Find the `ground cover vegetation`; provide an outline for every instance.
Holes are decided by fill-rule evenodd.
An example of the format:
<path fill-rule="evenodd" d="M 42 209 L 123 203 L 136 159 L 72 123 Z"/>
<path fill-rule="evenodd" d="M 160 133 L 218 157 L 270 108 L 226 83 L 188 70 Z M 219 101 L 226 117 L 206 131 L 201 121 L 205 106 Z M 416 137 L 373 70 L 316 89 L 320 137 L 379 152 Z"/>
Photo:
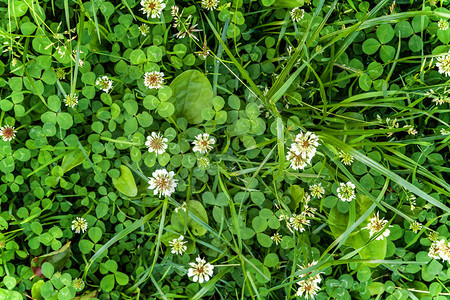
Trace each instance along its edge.
<path fill-rule="evenodd" d="M 250 299 L 449 299 L 450 291 L 449 174 L 450 104 L 450 38 L 448 0 L 363 1 L 359 0 L 116 0 L 0 0 L 0 299 Z"/>

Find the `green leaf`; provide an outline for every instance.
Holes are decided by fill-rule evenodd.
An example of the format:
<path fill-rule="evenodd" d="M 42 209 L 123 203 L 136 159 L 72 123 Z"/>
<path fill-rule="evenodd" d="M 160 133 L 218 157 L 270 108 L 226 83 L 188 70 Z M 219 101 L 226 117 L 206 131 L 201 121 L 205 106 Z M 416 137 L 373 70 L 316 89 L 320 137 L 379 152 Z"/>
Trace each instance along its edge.
<path fill-rule="evenodd" d="M 115 274 L 116 282 L 120 285 L 127 285 L 129 281 L 129 277 L 125 274 L 121 272 L 116 272 Z"/>
<path fill-rule="evenodd" d="M 8 290 L 12 290 L 15 286 L 17 282 L 15 277 L 10 276 L 6 276 L 3 278 L 3 282 Z"/>
<path fill-rule="evenodd" d="M 120 169 L 121 174 L 119 178 L 113 178 L 112 181 L 115 188 L 120 192 L 130 197 L 133 197 L 137 195 L 137 187 L 133 176 L 130 170 L 127 166 L 121 164 Z"/>
<path fill-rule="evenodd" d="M 87 254 L 91 252 L 95 244 L 88 240 L 83 239 L 79 241 L 78 245 L 79 249 L 83 254 Z"/>
<path fill-rule="evenodd" d="M 372 80 L 368 74 L 363 72 L 359 78 L 358 82 L 360 87 L 363 91 L 369 91 L 372 85 Z"/>
<path fill-rule="evenodd" d="M 365 222 L 359 225 L 347 239 L 344 244 L 357 250 L 360 249 L 359 253 L 362 259 L 380 260 L 384 259 L 386 255 L 387 243 L 386 237 L 382 240 L 374 240 L 369 243 L 370 237 L 368 229 L 363 229 L 368 222 Z M 348 225 L 349 227 L 349 214 L 340 212 L 338 208 L 334 207 L 330 211 L 328 222 L 332 233 L 335 238 L 337 238 L 346 231 Z M 357 219 L 363 215 L 372 205 L 370 198 L 364 195 L 357 194 L 355 202 L 355 219 Z M 371 266 L 377 266 L 373 264 L 368 264 Z"/>
<path fill-rule="evenodd" d="M 183 231 L 185 225 L 189 227 L 196 236 L 201 236 L 207 233 L 207 229 L 187 216 L 189 211 L 191 213 L 208 225 L 208 216 L 206 211 L 204 207 L 201 202 L 194 200 L 190 200 L 187 204 L 187 209 L 186 213 L 183 209 L 178 210 L 178 213 L 172 213 L 171 219 L 171 223 L 178 231 Z"/>
<path fill-rule="evenodd" d="M 35 276 L 42 277 L 41 266 L 46 262 L 50 262 L 53 266 L 55 271 L 61 271 L 71 254 L 71 250 L 70 246 L 71 242 L 70 241 L 58 250 L 32 259 L 31 264 L 31 268 Z"/>
<path fill-rule="evenodd" d="M 380 58 L 386 63 L 394 59 L 396 50 L 395 49 L 393 46 L 387 45 L 382 45 L 380 49 Z"/>
<path fill-rule="evenodd" d="M 70 151 L 69 151 L 65 154 L 61 163 L 61 167 L 64 174 L 77 166 L 81 164 L 86 160 L 86 156 L 83 153 L 81 149 L 77 148 L 77 149 Z M 90 148 L 84 148 L 88 156 L 90 152 Z"/>
<path fill-rule="evenodd" d="M 157 46 L 151 46 L 147 48 L 147 56 L 148 60 L 155 63 L 161 61 L 161 60 L 163 56 L 163 51 Z M 177 46 L 181 45 L 179 44 L 175 45 Z"/>
<path fill-rule="evenodd" d="M 113 274 L 109 274 L 104 277 L 103 278 L 100 283 L 100 288 L 105 292 L 109 292 L 113 290 L 115 283 L 114 275 Z"/>
<path fill-rule="evenodd" d="M 17 18 L 22 16 L 26 14 L 28 9 L 28 7 L 25 1 L 14 1 L 13 0 L 12 5 L 8 6 L 9 10 L 9 14 L 13 17 Z"/>
<path fill-rule="evenodd" d="M 423 46 L 423 42 L 419 35 L 414 35 L 409 39 L 408 46 L 412 52 L 416 52 L 422 50 Z"/>
<path fill-rule="evenodd" d="M 376 39 L 372 38 L 365 40 L 362 45 L 363 52 L 368 55 L 371 55 L 377 52 L 380 46 L 380 44 Z"/>
<path fill-rule="evenodd" d="M 377 29 L 376 34 L 378 39 L 381 44 L 386 44 L 391 41 L 394 36 L 395 33 L 394 30 L 391 25 L 387 24 L 381 24 Z"/>
<path fill-rule="evenodd" d="M 175 116 L 186 118 L 189 123 L 193 124 L 197 124 L 203 121 L 203 118 L 201 113 L 204 108 L 212 108 L 213 90 L 210 82 L 202 73 L 196 70 L 188 70 L 177 76 L 169 86 L 172 88 L 173 94 L 170 100 L 175 106 Z"/>
<path fill-rule="evenodd" d="M 62 129 L 66 130 L 71 128 L 73 124 L 73 120 L 71 114 L 62 112 L 57 114 L 56 119 L 57 122 Z"/>
<path fill-rule="evenodd" d="M 414 17 L 411 23 L 412 25 L 412 27 L 415 33 L 417 33 L 421 32 L 426 29 L 429 23 L 429 19 L 428 16 L 422 15 L 423 16 L 418 15 Z"/>
<path fill-rule="evenodd" d="M 33 299 L 39 300 L 43 300 L 44 299 L 41 294 L 41 288 L 44 283 L 45 283 L 44 280 L 40 280 L 36 282 L 35 282 L 32 287 L 31 292 L 31 296 L 32 294 Z"/>
<path fill-rule="evenodd" d="M 42 273 L 45 277 L 50 278 L 51 278 L 54 272 L 54 268 L 52 264 L 48 262 L 46 262 L 42 265 L 41 270 Z"/>
<path fill-rule="evenodd" d="M 96 243 L 101 240 L 102 234 L 102 230 L 98 227 L 93 227 L 88 230 L 88 235 L 91 240 L 95 243 Z"/>
<path fill-rule="evenodd" d="M 130 60 L 132 64 L 141 64 L 145 62 L 146 62 L 147 59 L 145 54 L 143 50 L 139 49 L 136 49 L 132 51 L 130 55 Z"/>
<path fill-rule="evenodd" d="M 410 36 L 414 33 L 413 29 L 409 22 L 405 20 L 404 20 L 402 21 L 401 21 L 396 24 L 394 29 L 396 36 L 401 36 L 401 38 L 406 38 Z"/>

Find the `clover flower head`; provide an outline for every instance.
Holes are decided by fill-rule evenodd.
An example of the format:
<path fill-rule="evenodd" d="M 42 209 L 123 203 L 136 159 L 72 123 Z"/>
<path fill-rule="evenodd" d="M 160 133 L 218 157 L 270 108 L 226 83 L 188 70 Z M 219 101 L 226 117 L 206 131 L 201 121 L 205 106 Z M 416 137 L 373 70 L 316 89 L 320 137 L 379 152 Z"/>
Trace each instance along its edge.
<path fill-rule="evenodd" d="M 299 169 L 304 170 L 306 166 L 310 163 L 311 159 L 307 157 L 306 159 L 302 154 L 297 153 L 297 151 L 292 147 L 293 148 L 289 149 L 288 153 L 286 156 L 286 160 L 290 162 L 290 167 L 295 170 Z"/>
<path fill-rule="evenodd" d="M 83 280 L 84 279 L 78 278 L 77 278 L 73 280 L 73 285 L 74 289 L 78 292 L 83 290 L 85 286 L 85 284 Z"/>
<path fill-rule="evenodd" d="M 151 72 L 146 72 L 144 75 L 144 84 L 147 88 L 152 89 L 161 89 L 164 83 L 164 74 L 163 72 L 153 71 Z"/>
<path fill-rule="evenodd" d="M 160 194 L 159 195 L 160 198 L 163 195 L 169 198 L 173 192 L 174 193 L 177 185 L 177 181 L 178 180 L 174 179 L 175 173 L 172 171 L 168 172 L 168 171 L 164 169 L 160 169 L 153 172 L 151 177 L 149 179 L 149 189 L 154 190 L 154 195 Z"/>
<path fill-rule="evenodd" d="M 353 156 L 351 154 L 341 151 L 340 150 L 339 157 L 340 159 L 341 157 L 341 162 L 345 165 L 351 165 L 354 160 Z"/>
<path fill-rule="evenodd" d="M 210 162 L 208 158 L 206 157 L 201 157 L 197 160 L 198 166 L 199 168 L 204 170 L 208 168 L 210 164 Z"/>
<path fill-rule="evenodd" d="M 200 256 L 196 258 L 196 264 L 194 261 L 188 264 L 192 267 L 188 269 L 188 277 L 192 277 L 193 281 L 201 283 L 209 281 L 210 277 L 212 277 L 213 273 L 214 266 L 208 263 L 203 259 Z"/>
<path fill-rule="evenodd" d="M 304 232 L 305 231 L 305 227 L 303 226 L 309 226 L 310 224 L 310 220 L 307 219 L 305 214 L 303 213 L 299 214 L 293 214 L 291 218 L 289 219 L 289 223 L 291 227 L 300 232 Z"/>
<path fill-rule="evenodd" d="M 171 241 L 169 241 L 169 243 L 171 246 L 171 253 L 176 254 L 182 255 L 186 250 L 187 248 L 188 247 L 184 245 L 188 242 L 186 241 L 184 241 L 184 236 L 182 235 L 178 238 L 176 238 Z"/>
<path fill-rule="evenodd" d="M 300 7 L 296 7 L 292 9 L 290 13 L 292 18 L 295 22 L 299 22 L 302 18 L 303 19 L 305 12 L 304 10 L 299 8 Z"/>
<path fill-rule="evenodd" d="M 214 10 L 217 9 L 218 3 L 219 5 L 219 0 L 202 0 L 201 4 L 202 8 L 210 10 Z"/>
<path fill-rule="evenodd" d="M 4 125 L 4 126 L 0 128 L 0 137 L 4 140 L 2 141 L 8 142 L 12 141 L 16 136 L 16 132 L 15 128 L 9 125 Z"/>
<path fill-rule="evenodd" d="M 145 144 L 148 148 L 149 153 L 154 152 L 158 155 L 165 153 L 166 150 L 168 146 L 167 144 L 169 140 L 159 133 L 153 132 L 152 132 L 150 136 L 147 137 L 147 142 L 146 140 Z"/>
<path fill-rule="evenodd" d="M 437 61 L 436 65 L 438 68 L 438 72 L 441 74 L 445 74 L 445 76 L 450 76 L 450 54 L 448 54 L 437 58 L 438 62 Z"/>
<path fill-rule="evenodd" d="M 292 149 L 298 154 L 302 155 L 302 157 L 307 158 L 313 158 L 316 152 L 316 149 L 319 145 L 318 138 L 314 133 L 310 132 L 306 132 L 304 133 L 302 132 L 296 136 L 294 140 L 295 142 Z"/>
<path fill-rule="evenodd" d="M 299 285 L 296 295 L 300 297 L 304 295 L 305 293 L 305 298 L 309 299 L 309 298 L 313 299 L 321 289 L 318 285 L 318 283 L 310 278 L 311 279 L 302 280 L 296 283 Z"/>
<path fill-rule="evenodd" d="M 210 136 L 208 133 L 204 133 L 196 136 L 196 140 L 191 144 L 194 144 L 193 151 L 196 152 L 203 154 L 212 149 L 215 142 L 214 138 L 210 138 Z"/>
<path fill-rule="evenodd" d="M 97 87 L 101 90 L 102 90 L 107 93 L 112 89 L 112 85 L 113 83 L 111 79 L 107 76 L 102 76 L 98 78 L 95 83 Z"/>
<path fill-rule="evenodd" d="M 445 31 L 446 30 L 449 28 L 449 22 L 447 20 L 441 19 L 438 22 L 438 26 L 439 30 Z"/>
<path fill-rule="evenodd" d="M 322 188 L 321 183 L 317 183 L 319 184 L 316 184 L 309 186 L 309 190 L 310 190 L 312 196 L 320 199 L 324 195 L 325 191 L 323 187 Z"/>
<path fill-rule="evenodd" d="M 152 18 L 159 18 L 163 10 L 166 6 L 166 4 L 162 2 L 164 1 L 162 0 L 141 0 L 140 4 L 142 5 L 141 9 L 147 16 L 147 18 L 151 17 Z"/>
<path fill-rule="evenodd" d="M 149 26 L 146 24 L 141 24 L 143 25 L 139 26 L 139 30 L 140 32 L 143 36 L 147 36 L 148 33 L 149 35 L 150 30 Z"/>
<path fill-rule="evenodd" d="M 419 222 L 415 221 L 414 222 L 410 224 L 410 230 L 414 232 L 415 233 L 419 232 L 421 230 L 422 226 Z"/>
<path fill-rule="evenodd" d="M 280 243 L 282 239 L 282 235 L 278 234 L 280 233 L 276 233 L 272 235 L 271 238 L 275 243 L 277 246 Z"/>
<path fill-rule="evenodd" d="M 76 219 L 72 221 L 72 225 L 71 228 L 75 233 L 79 233 L 83 232 L 83 233 L 87 230 L 88 224 L 86 220 L 84 218 L 80 217 L 76 217 Z"/>
<path fill-rule="evenodd" d="M 338 198 L 342 201 L 346 201 L 351 202 L 352 200 L 356 198 L 355 191 L 355 186 L 352 182 L 348 182 L 346 183 L 340 183 L 340 185 L 337 189 Z"/>
<path fill-rule="evenodd" d="M 369 221 L 369 222 L 366 227 L 362 228 L 369 230 L 370 237 L 371 237 L 384 229 L 386 229 L 375 239 L 379 240 L 383 240 L 386 237 L 388 237 L 390 233 L 389 229 L 385 227 L 388 222 L 388 221 L 383 218 L 379 219 L 379 212 L 377 212 Z M 391 227 L 393 226 L 388 226 Z"/>
<path fill-rule="evenodd" d="M 66 95 L 63 101 L 64 101 L 65 105 L 72 108 L 76 106 L 78 103 L 78 98 L 76 94 L 66 94 Z"/>

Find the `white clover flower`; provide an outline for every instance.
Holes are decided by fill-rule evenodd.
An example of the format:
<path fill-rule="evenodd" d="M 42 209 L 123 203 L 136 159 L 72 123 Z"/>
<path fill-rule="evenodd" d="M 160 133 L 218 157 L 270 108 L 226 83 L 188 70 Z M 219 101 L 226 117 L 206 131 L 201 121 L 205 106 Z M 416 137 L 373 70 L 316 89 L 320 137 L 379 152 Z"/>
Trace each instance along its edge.
<path fill-rule="evenodd" d="M 379 219 L 379 212 L 377 212 L 369 221 L 368 225 L 362 229 L 367 229 L 371 232 L 369 232 L 370 236 L 371 237 L 381 231 L 385 226 L 388 222 L 388 221 L 383 218 Z M 382 233 L 382 234 L 375 239 L 379 240 L 383 240 L 385 238 L 383 237 L 388 237 L 390 233 L 390 231 L 387 227 Z M 391 227 L 393 226 L 388 226 Z"/>
<path fill-rule="evenodd" d="M 355 186 L 352 182 L 348 182 L 346 183 L 340 183 L 340 185 L 337 189 L 338 198 L 342 201 L 346 201 L 351 202 L 352 200 L 356 198 L 355 191 Z"/>
<path fill-rule="evenodd" d="M 450 54 L 448 54 L 437 58 L 438 62 L 436 65 L 438 68 L 438 72 L 441 74 L 445 74 L 445 76 L 450 76 Z"/>
<path fill-rule="evenodd" d="M 219 3 L 219 0 L 202 0 L 201 4 L 202 8 L 210 10 L 215 10 L 217 7 Z"/>
<path fill-rule="evenodd" d="M 445 31 L 446 30 L 449 28 L 449 22 L 447 20 L 441 19 L 440 19 L 438 23 L 438 26 L 439 30 Z"/>
<path fill-rule="evenodd" d="M 152 89 L 161 89 L 164 83 L 164 77 L 163 79 L 164 73 L 162 72 L 155 71 L 151 72 L 146 72 L 144 75 L 144 84 L 147 88 Z"/>
<path fill-rule="evenodd" d="M 209 167 L 210 163 L 209 159 L 206 157 L 201 157 L 197 160 L 198 166 L 199 168 L 203 170 L 207 169 Z"/>
<path fill-rule="evenodd" d="M 420 231 L 422 227 L 421 223 L 420 223 L 416 221 L 414 221 L 414 222 L 410 224 L 410 230 L 411 230 L 415 233 L 416 233 Z"/>
<path fill-rule="evenodd" d="M 340 159 L 341 157 L 341 162 L 345 165 L 351 165 L 354 160 L 353 156 L 351 154 L 341 151 L 340 150 L 339 157 Z"/>
<path fill-rule="evenodd" d="M 207 133 L 203 133 L 196 136 L 196 140 L 191 144 L 194 144 L 193 151 L 196 152 L 203 154 L 212 149 L 214 148 L 211 146 L 215 144 L 215 140 L 209 137 L 211 136 Z"/>
<path fill-rule="evenodd" d="M 299 8 L 300 7 L 296 7 L 292 9 L 290 13 L 292 18 L 295 22 L 299 22 L 302 18 L 303 19 L 305 12 L 304 10 Z"/>
<path fill-rule="evenodd" d="M 307 219 L 305 214 L 303 213 L 299 214 L 293 214 L 289 221 L 290 226 L 294 228 L 294 230 L 296 230 L 300 232 L 304 232 L 305 231 L 305 227 L 303 226 L 309 226 L 310 224 L 310 220 Z"/>
<path fill-rule="evenodd" d="M 310 277 L 309 280 L 311 280 L 317 283 L 317 284 L 321 282 L 322 278 L 321 280 L 320 274 L 324 272 L 319 272 L 315 275 Z M 317 264 L 319 262 L 315 261 L 313 261 L 305 265 L 299 266 L 301 270 L 303 270 L 307 268 L 309 268 Z M 310 276 L 313 272 L 314 271 L 311 271 L 305 274 L 308 276 Z"/>
<path fill-rule="evenodd" d="M 0 135 L 4 142 L 12 141 L 16 136 L 16 132 L 15 128 L 9 125 L 4 125 L 4 126 L 0 128 Z"/>
<path fill-rule="evenodd" d="M 168 171 L 164 169 L 160 169 L 153 172 L 151 177 L 149 181 L 149 189 L 154 190 L 154 195 L 160 194 L 159 195 L 160 198 L 162 194 L 167 197 L 170 197 L 172 193 L 174 193 L 177 185 L 177 181 L 178 180 L 174 179 L 175 173 L 172 171 L 168 172 Z"/>
<path fill-rule="evenodd" d="M 101 90 L 102 90 L 107 93 L 112 89 L 112 87 L 113 81 L 107 76 L 102 76 L 98 78 L 95 83 L 97 87 Z"/>
<path fill-rule="evenodd" d="M 72 108 L 76 106 L 78 103 L 78 98 L 76 94 L 72 95 L 73 94 L 66 94 L 66 95 L 63 101 L 64 101 L 65 105 Z"/>
<path fill-rule="evenodd" d="M 309 186 L 309 190 L 310 190 L 312 196 L 320 199 L 324 195 L 325 191 L 323 187 L 322 188 L 321 183 L 317 184 L 316 184 Z"/>
<path fill-rule="evenodd" d="M 83 278 L 77 278 L 73 280 L 73 286 L 75 290 L 76 291 L 78 292 L 83 290 L 85 286 L 85 284 L 83 280 L 81 279 Z"/>
<path fill-rule="evenodd" d="M 319 146 L 318 139 L 318 138 L 315 134 L 311 132 L 307 132 L 305 133 L 301 132 L 301 133 L 297 135 L 294 140 L 296 142 L 293 144 L 291 149 L 295 151 L 297 155 L 298 154 L 299 154 L 304 158 L 313 158 L 316 152 L 316 147 Z"/>
<path fill-rule="evenodd" d="M 439 243 L 437 242 L 433 242 L 430 247 L 429 249 L 428 256 L 435 259 L 440 259 L 440 252 Z"/>
<path fill-rule="evenodd" d="M 153 132 L 152 132 L 150 136 L 147 137 L 147 142 L 146 140 L 145 144 L 148 148 L 149 153 L 154 152 L 158 155 L 165 153 L 166 150 L 168 146 L 167 144 L 169 140 L 159 133 Z"/>
<path fill-rule="evenodd" d="M 140 32 L 143 36 L 147 36 L 148 33 L 149 35 L 150 30 L 149 26 L 146 24 L 141 24 L 143 25 L 139 26 L 139 30 Z"/>
<path fill-rule="evenodd" d="M 193 277 L 193 281 L 201 283 L 209 281 L 210 277 L 212 277 L 213 273 L 214 266 L 208 263 L 203 259 L 199 257 L 195 258 L 197 263 L 192 262 L 188 264 L 192 267 L 188 269 L 188 277 Z"/>
<path fill-rule="evenodd" d="M 300 169 L 302 170 L 310 163 L 311 159 L 312 158 L 304 158 L 302 154 L 298 154 L 293 148 L 291 148 L 286 156 L 286 160 L 290 162 L 290 167 L 295 170 Z"/>
<path fill-rule="evenodd" d="M 187 241 L 183 241 L 184 237 L 182 234 L 179 238 L 176 238 L 171 241 L 169 241 L 169 243 L 171 246 L 171 253 L 176 254 L 182 255 L 186 250 L 187 248 L 187 246 L 183 245 L 187 243 Z"/>
<path fill-rule="evenodd" d="M 280 243 L 282 239 L 282 235 L 278 234 L 280 233 L 276 233 L 272 235 L 271 238 L 275 243 L 277 246 Z"/>
<path fill-rule="evenodd" d="M 142 8 L 141 9 L 147 16 L 147 18 L 151 17 L 152 18 L 159 18 L 163 10 L 166 6 L 166 4 L 162 2 L 164 1 L 162 0 L 141 0 L 140 5 L 141 3 Z"/>
<path fill-rule="evenodd" d="M 428 255 L 429 256 L 435 259 L 441 259 L 444 261 L 450 261 L 450 243 L 448 243 L 443 239 L 442 239 L 438 241 L 434 241 L 430 247 Z"/>
<path fill-rule="evenodd" d="M 317 292 L 321 289 L 318 285 L 318 283 L 311 279 L 306 279 L 308 280 L 302 280 L 296 283 L 300 286 L 297 291 L 296 295 L 300 297 L 304 295 L 305 293 L 305 298 L 309 298 L 313 299 L 317 294 Z"/>
<path fill-rule="evenodd" d="M 76 217 L 76 219 L 72 221 L 72 224 L 71 229 L 76 233 L 78 233 L 83 232 L 83 233 L 87 230 L 88 224 L 86 220 L 84 218 L 80 217 Z"/>

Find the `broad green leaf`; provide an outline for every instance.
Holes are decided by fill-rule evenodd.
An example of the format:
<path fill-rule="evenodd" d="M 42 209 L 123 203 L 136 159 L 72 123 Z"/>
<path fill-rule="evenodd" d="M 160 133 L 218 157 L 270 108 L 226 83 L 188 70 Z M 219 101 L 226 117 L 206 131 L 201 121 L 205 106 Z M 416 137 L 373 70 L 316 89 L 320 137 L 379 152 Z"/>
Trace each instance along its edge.
<path fill-rule="evenodd" d="M 133 176 L 132 173 L 128 167 L 124 165 L 121 165 L 120 168 L 121 175 L 117 178 L 113 178 L 112 181 L 115 188 L 122 193 L 130 197 L 133 197 L 137 195 L 137 187 Z"/>
<path fill-rule="evenodd" d="M 387 243 L 386 237 L 382 240 L 374 240 L 367 244 L 370 239 L 369 231 L 367 229 L 363 229 L 367 224 L 369 222 L 363 222 L 360 226 L 359 225 L 347 239 L 344 244 L 353 248 L 356 249 L 363 247 L 359 252 L 362 259 L 369 259 L 373 260 L 376 259 L 380 260 L 384 259 L 386 255 Z M 349 214 L 340 212 L 337 207 L 333 207 L 330 212 L 328 220 L 331 231 L 334 237 L 337 238 L 346 231 L 349 221 Z M 361 216 L 371 207 L 372 203 L 369 197 L 359 194 L 358 193 L 355 202 L 355 212 L 356 214 L 355 219 L 357 219 Z M 377 266 L 373 264 L 368 264 L 371 266 Z"/>
<path fill-rule="evenodd" d="M 190 200 L 187 204 L 187 211 L 181 210 L 183 209 L 178 210 L 178 213 L 173 213 L 171 217 L 171 223 L 178 231 L 183 231 L 185 225 L 189 227 L 195 235 L 200 236 L 206 234 L 207 230 L 200 224 L 189 218 L 187 212 L 191 213 L 207 224 L 208 224 L 208 216 L 206 211 L 201 202 L 194 200 Z"/>
<path fill-rule="evenodd" d="M 31 262 L 31 268 L 34 274 L 33 277 L 35 276 L 42 277 L 43 275 L 41 269 L 42 265 L 46 262 L 50 262 L 53 266 L 55 271 L 61 271 L 71 254 L 71 250 L 70 246 L 71 242 L 70 241 L 58 250 L 35 258 Z"/>
<path fill-rule="evenodd" d="M 188 70 L 177 76 L 169 86 L 172 88 L 173 94 L 169 101 L 175 105 L 175 114 L 179 117 L 185 117 L 189 123 L 197 124 L 203 121 L 203 118 L 201 113 L 204 108 L 212 108 L 213 90 L 210 82 L 202 73 L 196 70 Z"/>
<path fill-rule="evenodd" d="M 61 166 L 63 173 L 65 173 L 69 171 L 75 167 L 83 163 L 86 159 L 86 157 L 81 150 L 82 149 L 77 149 L 70 151 L 68 151 L 66 155 L 63 158 L 62 163 L 61 161 Z M 84 148 L 88 156 L 90 152 L 90 148 Z"/>

